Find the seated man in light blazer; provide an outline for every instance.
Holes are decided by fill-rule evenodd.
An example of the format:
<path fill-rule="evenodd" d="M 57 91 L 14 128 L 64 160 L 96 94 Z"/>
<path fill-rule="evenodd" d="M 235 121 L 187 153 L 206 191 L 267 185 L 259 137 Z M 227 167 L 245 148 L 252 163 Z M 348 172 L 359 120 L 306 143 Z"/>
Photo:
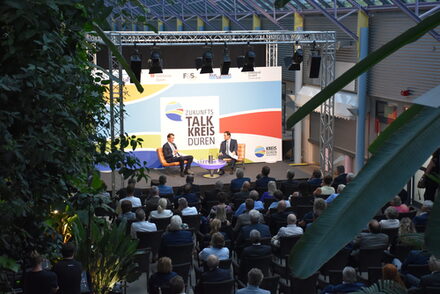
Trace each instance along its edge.
<path fill-rule="evenodd" d="M 230 174 L 233 174 L 236 161 L 238 157 L 238 145 L 237 140 L 233 139 L 231 139 L 231 134 L 229 131 L 225 131 L 224 134 L 224 141 L 221 142 L 218 159 L 231 159 L 231 169 Z M 225 173 L 223 169 L 221 169 L 219 173 L 221 175 Z"/>
<path fill-rule="evenodd" d="M 185 174 L 189 174 L 191 175 L 194 173 L 190 171 L 191 164 L 193 160 L 193 156 L 190 155 L 186 156 L 182 156 L 180 155 L 178 150 L 176 144 L 174 144 L 174 134 L 171 133 L 167 135 L 167 141 L 168 142 L 163 145 L 163 152 L 165 160 L 169 163 L 174 162 L 179 162 L 180 166 L 180 174 L 183 178 Z M 186 167 L 184 169 L 184 161 L 187 161 Z"/>

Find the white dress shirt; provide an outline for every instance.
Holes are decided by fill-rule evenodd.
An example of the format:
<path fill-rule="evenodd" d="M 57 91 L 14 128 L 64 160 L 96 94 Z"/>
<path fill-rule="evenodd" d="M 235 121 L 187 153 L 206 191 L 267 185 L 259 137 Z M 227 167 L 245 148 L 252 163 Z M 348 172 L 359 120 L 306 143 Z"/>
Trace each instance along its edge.
<path fill-rule="evenodd" d="M 152 232 L 157 231 L 157 228 L 155 223 L 152 223 L 148 221 L 138 221 L 140 222 L 136 222 L 132 223 L 131 228 L 131 237 L 134 239 L 138 238 L 137 237 L 136 232 Z"/>
<path fill-rule="evenodd" d="M 182 215 L 197 215 L 198 213 L 197 209 L 194 207 L 188 207 L 184 208 L 181 212 Z"/>
<path fill-rule="evenodd" d="M 141 201 L 138 197 L 133 196 L 129 196 L 124 198 L 119 201 L 119 205 L 121 205 L 122 201 L 127 200 L 128 200 L 132 203 L 132 207 L 135 208 L 140 207 L 142 206 Z"/>

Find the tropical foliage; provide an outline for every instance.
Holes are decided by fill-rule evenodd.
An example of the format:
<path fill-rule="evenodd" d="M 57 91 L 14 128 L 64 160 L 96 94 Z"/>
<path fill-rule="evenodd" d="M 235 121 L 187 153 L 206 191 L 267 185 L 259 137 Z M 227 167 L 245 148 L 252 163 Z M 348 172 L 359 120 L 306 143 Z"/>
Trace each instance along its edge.
<path fill-rule="evenodd" d="M 356 292 L 353 292 L 353 294 L 361 294 L 359 293 L 367 294 L 365 293 L 376 294 L 382 293 L 385 294 L 404 294 L 408 291 L 399 284 L 393 281 L 389 280 L 379 280 L 378 282 L 369 287 L 365 287 L 360 290 Z"/>

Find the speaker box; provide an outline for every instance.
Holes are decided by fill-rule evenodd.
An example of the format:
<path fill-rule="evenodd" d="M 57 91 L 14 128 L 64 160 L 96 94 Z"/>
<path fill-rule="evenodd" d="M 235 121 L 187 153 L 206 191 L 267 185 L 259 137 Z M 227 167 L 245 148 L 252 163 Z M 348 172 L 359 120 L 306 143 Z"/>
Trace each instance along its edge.
<path fill-rule="evenodd" d="M 311 58 L 311 62 L 309 78 L 319 78 L 320 69 L 321 57 L 319 56 L 312 56 Z"/>

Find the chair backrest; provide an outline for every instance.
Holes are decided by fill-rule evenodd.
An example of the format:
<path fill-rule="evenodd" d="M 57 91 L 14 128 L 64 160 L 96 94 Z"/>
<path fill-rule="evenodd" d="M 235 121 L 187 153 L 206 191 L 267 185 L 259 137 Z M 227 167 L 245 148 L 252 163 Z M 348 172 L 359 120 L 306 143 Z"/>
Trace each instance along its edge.
<path fill-rule="evenodd" d="M 292 276 L 291 277 L 290 282 L 291 280 L 291 294 L 309 294 L 316 293 L 316 289 L 318 276 L 320 274 L 316 273 L 315 274 L 306 279 L 302 279 L 296 278 Z"/>
<path fill-rule="evenodd" d="M 185 263 L 181 264 L 173 264 L 173 271 L 183 278 L 185 285 L 189 284 L 188 283 L 189 271 L 190 271 L 191 263 Z"/>
<path fill-rule="evenodd" d="M 409 273 L 419 278 L 423 276 L 424 275 L 430 274 L 431 272 L 427 263 L 422 265 L 418 264 L 408 264 L 407 269 L 407 273 Z"/>
<path fill-rule="evenodd" d="M 264 209 L 267 210 L 272 203 L 277 201 L 278 200 L 271 198 L 273 199 L 264 199 Z"/>
<path fill-rule="evenodd" d="M 298 205 L 296 208 L 296 215 L 298 219 L 303 219 L 304 215 L 311 211 L 313 211 L 313 205 Z"/>
<path fill-rule="evenodd" d="M 138 248 L 151 248 L 151 250 L 153 257 L 157 255 L 158 253 L 161 242 L 161 237 L 164 231 L 160 230 L 153 232 L 138 232 L 136 233 L 139 240 Z"/>
<path fill-rule="evenodd" d="M 388 229 L 382 229 L 382 233 L 388 235 L 389 239 L 389 244 L 393 244 L 398 236 L 398 232 L 399 228 L 392 228 Z"/>
<path fill-rule="evenodd" d="M 348 264 L 349 254 L 350 256 L 350 250 L 343 248 L 337 253 L 321 267 L 320 272 L 325 275 L 329 272 L 332 271 L 338 270 L 342 271 L 344 267 Z"/>
<path fill-rule="evenodd" d="M 194 244 L 192 243 L 186 243 L 188 244 L 168 245 L 166 247 L 166 252 L 168 257 L 171 258 L 173 265 L 175 264 L 192 263 L 192 256 Z"/>
<path fill-rule="evenodd" d="M 187 224 L 190 229 L 194 230 L 194 232 L 195 232 L 199 231 L 200 227 L 200 223 L 201 215 L 197 214 L 199 215 L 188 215 L 182 216 L 182 222 Z"/>
<path fill-rule="evenodd" d="M 268 220 L 270 221 L 269 226 L 271 234 L 272 235 L 276 235 L 281 227 L 283 227 L 287 226 L 287 219 L 283 220 L 275 220 L 271 219 L 273 220 Z"/>
<path fill-rule="evenodd" d="M 273 275 L 275 276 L 265 277 L 264 277 L 259 287 L 262 289 L 263 289 L 267 290 L 271 292 L 271 294 L 276 294 L 278 289 L 278 285 L 280 277 L 279 275 Z"/>
<path fill-rule="evenodd" d="M 155 223 L 157 227 L 158 230 L 166 230 L 167 227 L 170 223 L 171 217 L 167 218 L 151 218 L 151 222 Z"/>
<path fill-rule="evenodd" d="M 425 292 L 427 294 L 436 294 L 440 293 L 440 287 L 428 287 L 430 286 L 426 287 Z"/>
<path fill-rule="evenodd" d="M 342 283 L 343 279 L 342 270 L 328 270 L 329 282 L 332 285 L 337 285 Z"/>
<path fill-rule="evenodd" d="M 237 153 L 238 158 L 237 161 L 244 161 L 245 159 L 245 152 L 246 144 L 238 144 L 238 148 Z"/>
<path fill-rule="evenodd" d="M 280 256 L 285 257 L 283 256 L 289 255 L 291 250 L 296 243 L 302 236 L 303 235 L 294 235 L 296 236 L 291 236 L 281 237 L 280 240 Z"/>
<path fill-rule="evenodd" d="M 143 273 L 147 273 L 147 277 L 149 275 L 150 269 L 150 261 L 151 249 L 149 248 L 142 248 L 144 249 L 139 249 L 135 254 L 135 261 L 137 262 L 139 269 L 139 271 Z"/>
<path fill-rule="evenodd" d="M 314 198 L 312 197 L 314 196 L 308 196 L 306 197 L 292 197 L 290 200 L 291 206 L 294 207 L 298 206 L 299 205 L 313 205 Z"/>
<path fill-rule="evenodd" d="M 159 160 L 163 166 L 164 165 L 167 163 L 164 156 L 163 152 L 163 148 L 157 148 L 156 150 Z"/>
<path fill-rule="evenodd" d="M 384 254 L 384 250 L 382 249 L 360 249 L 359 256 L 359 271 L 362 272 L 367 272 L 369 267 L 380 267 L 382 263 L 382 259 Z"/>
<path fill-rule="evenodd" d="M 422 225 L 415 225 L 415 226 L 417 233 L 424 233 L 426 228 L 426 225 L 424 224 Z"/>
<path fill-rule="evenodd" d="M 202 286 L 203 292 L 201 293 L 218 294 L 229 294 L 233 293 L 235 280 L 231 279 L 232 280 L 228 280 L 220 282 L 207 282 L 201 283 L 201 288 Z"/>
<path fill-rule="evenodd" d="M 382 279 L 382 267 L 369 267 L 368 270 L 368 281 L 369 285 L 371 285 L 375 283 L 379 280 Z"/>
<path fill-rule="evenodd" d="M 410 210 L 409 212 L 403 213 L 399 213 L 398 218 L 400 220 L 405 217 L 407 217 L 411 219 L 411 220 L 416 216 L 417 212 L 417 210 Z"/>
<path fill-rule="evenodd" d="M 268 255 L 264 256 L 258 256 L 254 257 L 242 258 L 242 260 L 240 264 L 240 272 L 239 279 L 246 283 L 247 281 L 247 273 L 253 268 L 258 268 L 262 271 L 264 276 L 265 276 L 269 275 L 272 258 L 272 255 Z"/>
<path fill-rule="evenodd" d="M 232 259 L 230 258 L 228 259 L 219 260 L 219 268 L 226 269 L 230 269 L 232 263 Z"/>
<path fill-rule="evenodd" d="M 405 260 L 409 253 L 413 248 L 412 246 L 406 245 L 401 243 L 397 243 L 394 247 L 394 252 L 392 252 L 395 256 L 397 258 L 400 260 Z"/>

